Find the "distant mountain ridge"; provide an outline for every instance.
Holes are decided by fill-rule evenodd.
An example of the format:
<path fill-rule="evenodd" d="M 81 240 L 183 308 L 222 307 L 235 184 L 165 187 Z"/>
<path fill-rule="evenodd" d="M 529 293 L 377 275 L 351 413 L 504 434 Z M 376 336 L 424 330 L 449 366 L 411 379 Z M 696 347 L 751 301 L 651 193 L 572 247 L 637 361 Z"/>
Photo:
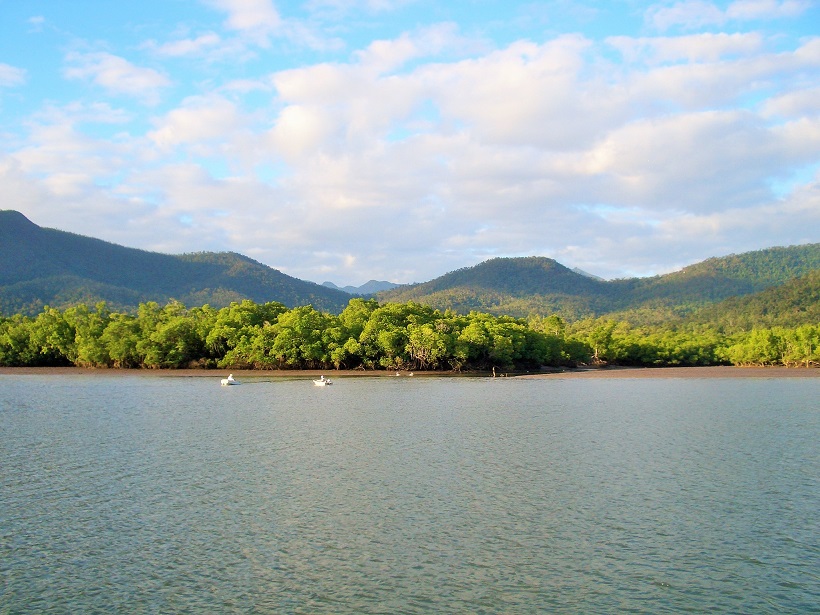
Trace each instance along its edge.
<path fill-rule="evenodd" d="M 350 285 L 340 287 L 329 281 L 322 282 L 322 286 L 342 291 L 354 295 L 371 295 L 375 293 L 392 289 L 401 285 L 386 281 L 371 280 L 362 285 L 357 287 Z"/>
<path fill-rule="evenodd" d="M 427 304 L 439 309 L 452 309 L 463 312 L 474 310 L 524 317 L 532 313 L 548 314 L 557 312 L 575 318 L 660 306 L 683 308 L 689 311 L 733 297 L 753 294 L 782 284 L 820 269 L 820 243 L 797 246 L 771 248 L 743 254 L 712 258 L 669 274 L 645 278 L 632 278 L 608 281 L 575 272 L 551 259 L 542 257 L 497 258 L 449 273 L 428 282 L 401 287 L 376 294 L 379 300 L 399 302 L 414 301 Z"/>
<path fill-rule="evenodd" d="M 810 275 L 820 269 L 820 243 L 772 248 L 705 260 L 668 275 L 607 281 L 543 257 L 497 258 L 451 272 L 422 284 L 400 285 L 372 280 L 362 286 L 340 289 L 328 281 L 322 285 L 293 278 L 242 255 L 228 252 L 168 255 L 131 248 L 59 230 L 38 227 L 19 212 L 0 209 L 0 314 L 39 313 L 44 305 L 61 308 L 82 303 L 91 305 L 104 300 L 115 310 L 132 311 L 149 300 L 163 304 L 175 298 L 189 306 L 210 305 L 218 308 L 246 298 L 258 303 L 276 301 L 290 307 L 312 304 L 317 309 L 339 314 L 351 299 L 351 290 L 358 295 L 374 295 L 381 302 L 416 302 L 464 313 L 473 310 L 521 317 L 558 313 L 569 319 L 644 311 L 690 314 L 728 299 L 751 296 L 805 277 L 791 292 L 805 305 L 816 291 L 818 277 Z M 751 306 L 762 311 L 771 305 L 788 305 L 788 300 L 773 292 Z M 803 319 L 812 310 L 801 308 Z"/>
<path fill-rule="evenodd" d="M 218 308 L 246 298 L 260 303 L 278 301 L 289 307 L 310 304 L 320 310 L 341 311 L 351 298 L 346 293 L 297 279 L 236 253 L 203 253 L 168 255 L 125 247 L 93 238 L 38 226 L 17 211 L 1 210 L 0 215 L 0 313 L 35 313 L 45 305 L 61 307 L 81 302 L 92 304 L 105 300 L 115 309 L 131 310 L 147 300 L 162 303 L 175 299 L 189 305 L 209 304 Z"/>

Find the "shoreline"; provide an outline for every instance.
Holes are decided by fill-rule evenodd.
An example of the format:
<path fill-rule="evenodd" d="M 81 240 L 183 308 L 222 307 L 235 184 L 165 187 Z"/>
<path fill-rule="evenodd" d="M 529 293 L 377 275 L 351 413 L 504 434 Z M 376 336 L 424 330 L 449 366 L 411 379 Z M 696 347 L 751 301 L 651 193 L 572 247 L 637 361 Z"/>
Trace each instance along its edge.
<path fill-rule="evenodd" d="M 660 367 L 654 368 L 632 367 L 582 368 L 546 372 L 508 372 L 509 377 L 528 379 L 585 379 L 708 378 L 805 378 L 820 377 L 820 369 L 800 367 L 790 368 L 778 366 L 758 367 L 711 366 L 707 367 Z M 0 367 L 0 376 L 43 375 L 86 375 L 90 376 L 224 378 L 231 372 L 238 380 L 247 379 L 315 378 L 324 375 L 329 378 L 366 377 L 396 377 L 397 372 L 389 370 L 233 370 L 199 369 L 132 369 L 64 367 Z M 399 377 L 493 377 L 489 372 L 398 371 Z"/>
<path fill-rule="evenodd" d="M 789 368 L 781 366 L 751 367 L 723 366 L 710 366 L 704 367 L 623 367 L 601 368 L 584 368 L 562 372 L 531 374 L 523 374 L 517 377 L 523 378 L 580 379 L 587 378 L 597 379 L 686 378 L 716 379 L 723 378 L 805 378 L 820 377 L 820 369 L 803 367 L 797 368 Z"/>

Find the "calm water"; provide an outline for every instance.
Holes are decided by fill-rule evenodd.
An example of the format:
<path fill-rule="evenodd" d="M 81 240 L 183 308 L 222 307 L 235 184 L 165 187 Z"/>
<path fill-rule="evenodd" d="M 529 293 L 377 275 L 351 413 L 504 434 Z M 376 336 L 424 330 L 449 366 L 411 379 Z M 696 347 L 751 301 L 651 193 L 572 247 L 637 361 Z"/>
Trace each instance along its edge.
<path fill-rule="evenodd" d="M 820 613 L 820 380 L 539 380 L 456 378 L 349 378 L 320 389 L 306 380 L 248 381 L 239 387 L 220 387 L 217 379 L 111 375 L 0 377 L 0 613 L 662 613 L 667 612 Z"/>

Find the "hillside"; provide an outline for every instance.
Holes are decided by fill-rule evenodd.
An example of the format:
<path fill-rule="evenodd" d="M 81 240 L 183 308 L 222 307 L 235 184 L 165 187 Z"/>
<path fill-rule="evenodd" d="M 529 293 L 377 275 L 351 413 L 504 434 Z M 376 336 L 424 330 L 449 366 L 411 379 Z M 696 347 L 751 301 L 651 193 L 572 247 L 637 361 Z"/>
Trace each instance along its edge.
<path fill-rule="evenodd" d="M 381 301 L 405 302 L 411 300 L 441 309 L 451 309 L 461 312 L 476 310 L 524 317 L 533 313 L 546 314 L 559 313 L 570 319 L 614 313 L 649 311 L 680 316 L 731 297 L 751 295 L 820 269 L 820 243 L 799 246 L 781 247 L 711 259 L 687 267 L 680 271 L 660 276 L 605 281 L 577 273 L 550 259 L 537 257 L 492 259 L 475 266 L 452 272 L 426 283 L 401 287 L 377 294 Z"/>
<path fill-rule="evenodd" d="M 401 286 L 376 293 L 379 302 L 415 302 L 463 313 L 473 310 L 494 314 L 518 316 L 560 314 L 569 321 L 606 314 L 637 324 L 649 324 L 701 314 L 715 322 L 742 299 L 806 276 L 808 281 L 794 283 L 811 297 L 812 272 L 820 271 L 820 243 L 800 246 L 780 247 L 709 259 L 667 275 L 606 281 L 543 257 L 499 258 L 448 273 L 426 283 Z M 233 253 L 203 253 L 168 255 L 128 248 L 97 239 L 40 227 L 16 211 L 0 211 L 0 314 L 36 314 L 45 305 L 65 307 L 82 302 L 91 305 L 104 299 L 113 310 L 133 311 L 138 304 L 153 301 L 163 304 L 174 298 L 190 306 L 209 304 L 218 308 L 246 298 L 258 303 L 277 301 L 291 307 L 310 304 L 319 310 L 340 313 L 351 297 L 342 290 L 293 278 L 244 256 Z M 363 292 L 384 283 L 372 282 L 355 290 Z M 773 305 L 782 299 L 762 297 L 763 305 Z M 707 307 L 734 298 L 726 305 L 709 312 Z M 749 303 L 737 309 L 763 310 Z"/>
<path fill-rule="evenodd" d="M 790 280 L 780 286 L 769 288 L 753 295 L 729 298 L 719 303 L 704 307 L 693 315 L 689 320 L 696 323 L 713 325 L 728 333 L 740 331 L 748 331 L 754 328 L 789 327 L 820 323 L 820 268 L 800 277 Z"/>
<path fill-rule="evenodd" d="M 372 280 L 372 279 L 358 287 L 350 285 L 340 287 L 329 281 L 322 282 L 322 286 L 342 291 L 354 295 L 371 295 L 381 291 L 390 290 L 400 285 L 398 284 L 386 281 Z"/>
<path fill-rule="evenodd" d="M 61 307 L 81 302 L 93 304 L 104 299 L 113 309 L 132 310 L 140 303 L 150 301 L 162 303 L 175 299 L 189 305 L 209 304 L 217 308 L 245 298 L 259 303 L 278 301 L 290 307 L 309 304 L 321 310 L 339 312 L 347 305 L 350 297 L 345 293 L 291 277 L 242 255 L 231 253 L 202 253 L 179 255 L 168 255 L 129 248 L 92 238 L 38 226 L 17 211 L 0 210 L 0 314 L 36 313 L 45 305 Z"/>

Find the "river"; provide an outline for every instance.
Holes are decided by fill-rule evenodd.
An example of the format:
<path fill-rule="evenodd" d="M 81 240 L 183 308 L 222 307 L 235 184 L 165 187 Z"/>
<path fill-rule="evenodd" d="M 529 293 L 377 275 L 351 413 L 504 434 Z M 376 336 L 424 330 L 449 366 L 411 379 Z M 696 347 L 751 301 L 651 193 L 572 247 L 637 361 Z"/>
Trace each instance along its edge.
<path fill-rule="evenodd" d="M 241 386 L 219 387 L 219 378 L 81 375 L 0 375 L 0 613 L 678 613 L 683 612 L 816 613 L 820 604 L 820 379 L 638 379 L 596 380 L 444 377 L 338 378 L 327 388 L 299 378 L 246 378 Z"/>

